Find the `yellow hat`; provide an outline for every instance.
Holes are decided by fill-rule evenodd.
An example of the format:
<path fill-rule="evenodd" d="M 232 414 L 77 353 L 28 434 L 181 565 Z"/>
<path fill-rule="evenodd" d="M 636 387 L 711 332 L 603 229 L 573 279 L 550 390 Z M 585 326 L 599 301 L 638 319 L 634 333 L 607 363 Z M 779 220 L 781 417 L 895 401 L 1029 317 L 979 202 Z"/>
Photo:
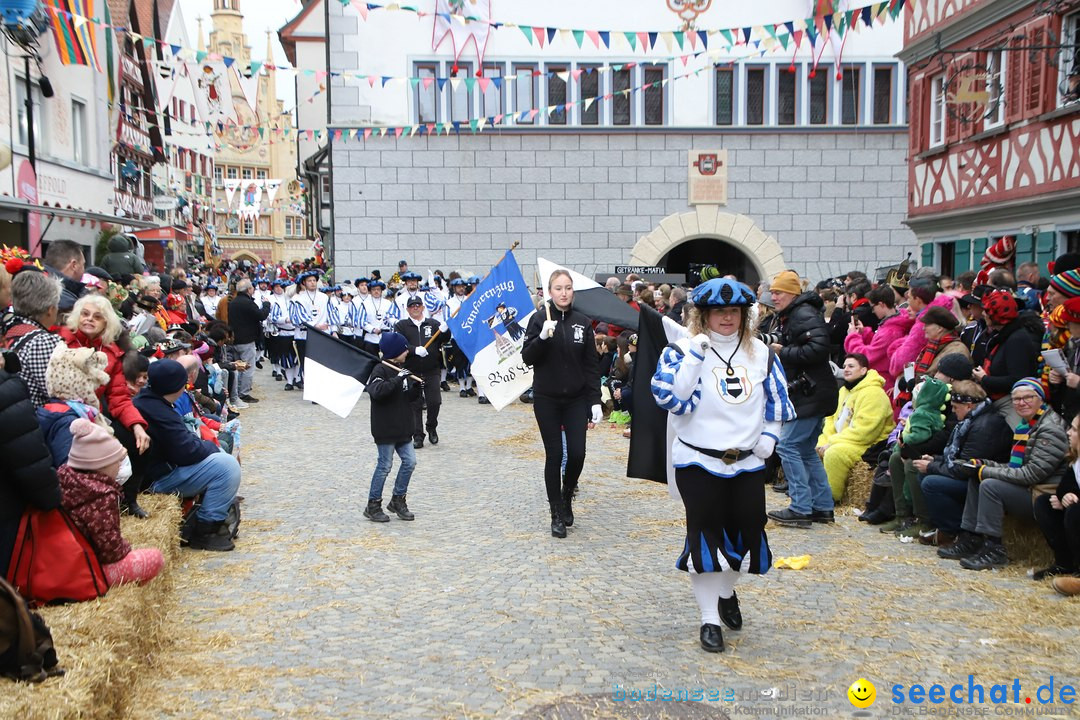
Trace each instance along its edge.
<path fill-rule="evenodd" d="M 789 293 L 793 295 L 798 295 L 803 292 L 801 283 L 798 274 L 791 270 L 785 270 L 777 275 L 772 282 L 770 287 L 770 291 Z"/>

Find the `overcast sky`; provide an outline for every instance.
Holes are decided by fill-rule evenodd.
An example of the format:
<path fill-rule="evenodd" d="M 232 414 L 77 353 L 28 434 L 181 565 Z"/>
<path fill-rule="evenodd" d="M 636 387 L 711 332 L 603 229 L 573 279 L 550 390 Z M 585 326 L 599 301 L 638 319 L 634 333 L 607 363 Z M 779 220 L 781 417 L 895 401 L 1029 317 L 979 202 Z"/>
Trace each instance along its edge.
<path fill-rule="evenodd" d="M 266 31 L 270 29 L 273 33 L 272 41 L 273 61 L 275 65 L 289 65 L 277 36 L 277 30 L 297 15 L 303 7 L 298 0 L 238 0 L 244 19 L 244 28 L 251 51 L 251 60 L 266 61 Z M 208 38 L 212 25 L 213 0 L 178 0 L 182 7 L 182 11 L 193 47 L 197 47 L 197 18 L 202 15 L 204 37 Z M 279 72 L 277 78 L 278 98 L 284 101 L 286 109 L 290 109 L 295 105 L 294 76 L 293 72 Z"/>

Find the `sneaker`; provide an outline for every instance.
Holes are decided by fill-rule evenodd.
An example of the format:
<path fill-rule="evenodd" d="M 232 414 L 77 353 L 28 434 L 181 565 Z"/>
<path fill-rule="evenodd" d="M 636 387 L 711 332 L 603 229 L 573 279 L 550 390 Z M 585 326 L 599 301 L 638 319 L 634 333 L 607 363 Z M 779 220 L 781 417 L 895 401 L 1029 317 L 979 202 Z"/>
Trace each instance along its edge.
<path fill-rule="evenodd" d="M 1039 581 L 1055 577 L 1075 574 L 1075 570 L 1054 564 L 1046 568 L 1034 572 L 1032 576 L 1032 580 Z"/>
<path fill-rule="evenodd" d="M 934 529 L 925 523 L 917 522 L 916 523 L 896 533 L 897 537 L 908 537 L 918 539 L 921 535 L 933 533 Z"/>
<path fill-rule="evenodd" d="M 231 401 L 231 407 L 235 409 L 240 410 L 246 409 L 250 406 L 241 399 L 237 398 Z"/>
<path fill-rule="evenodd" d="M 906 516 L 897 516 L 892 520 L 881 525 L 878 531 L 883 534 L 896 534 L 909 528 L 918 522 L 914 517 Z"/>
<path fill-rule="evenodd" d="M 767 517 L 777 523 L 784 526 L 806 529 L 812 527 L 812 515 L 799 513 L 794 511 L 790 507 L 780 510 L 767 512 Z"/>
<path fill-rule="evenodd" d="M 987 538 L 981 548 L 971 555 L 960 560 L 960 566 L 966 569 L 978 571 L 1008 566 L 1008 557 L 1006 551 L 1000 540 L 994 540 Z"/>
<path fill-rule="evenodd" d="M 962 531 L 954 543 L 947 547 L 941 547 L 937 552 L 938 556 L 944 559 L 952 559 L 959 560 L 967 557 L 978 551 L 983 546 L 983 540 L 982 536 L 970 532 Z"/>
<path fill-rule="evenodd" d="M 260 400 L 254 397 L 249 394 L 241 394 L 240 399 L 247 403 L 252 404 L 256 404 Z"/>

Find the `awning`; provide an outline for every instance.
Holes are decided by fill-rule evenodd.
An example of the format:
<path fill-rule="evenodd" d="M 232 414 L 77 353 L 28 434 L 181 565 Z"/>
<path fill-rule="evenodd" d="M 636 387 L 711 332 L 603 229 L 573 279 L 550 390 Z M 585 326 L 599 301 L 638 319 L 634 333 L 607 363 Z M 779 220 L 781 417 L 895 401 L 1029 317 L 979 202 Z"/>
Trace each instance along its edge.
<path fill-rule="evenodd" d="M 160 223 L 156 222 L 138 220 L 131 218 L 125 218 L 89 211 L 30 203 L 24 200 L 7 196 L 0 196 L 0 211 L 33 212 L 45 217 L 54 217 L 84 219 L 121 226 L 146 229 L 159 227 Z"/>
<path fill-rule="evenodd" d="M 191 236 L 184 230 L 171 226 L 163 226 L 155 228 L 138 230 L 133 233 L 141 242 L 159 242 L 163 244 L 172 241 L 177 241 L 183 243 L 187 243 L 191 241 Z"/>

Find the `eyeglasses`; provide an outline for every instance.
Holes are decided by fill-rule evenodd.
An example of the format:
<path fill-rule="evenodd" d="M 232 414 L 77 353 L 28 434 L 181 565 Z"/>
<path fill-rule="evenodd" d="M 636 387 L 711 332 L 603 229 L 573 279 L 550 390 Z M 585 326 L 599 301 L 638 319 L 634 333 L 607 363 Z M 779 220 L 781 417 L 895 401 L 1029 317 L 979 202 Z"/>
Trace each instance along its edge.
<path fill-rule="evenodd" d="M 1015 396 L 1012 397 L 1012 402 L 1018 404 L 1027 404 L 1035 402 L 1041 402 L 1041 399 L 1038 395 L 1032 394 L 1029 395 Z"/>

